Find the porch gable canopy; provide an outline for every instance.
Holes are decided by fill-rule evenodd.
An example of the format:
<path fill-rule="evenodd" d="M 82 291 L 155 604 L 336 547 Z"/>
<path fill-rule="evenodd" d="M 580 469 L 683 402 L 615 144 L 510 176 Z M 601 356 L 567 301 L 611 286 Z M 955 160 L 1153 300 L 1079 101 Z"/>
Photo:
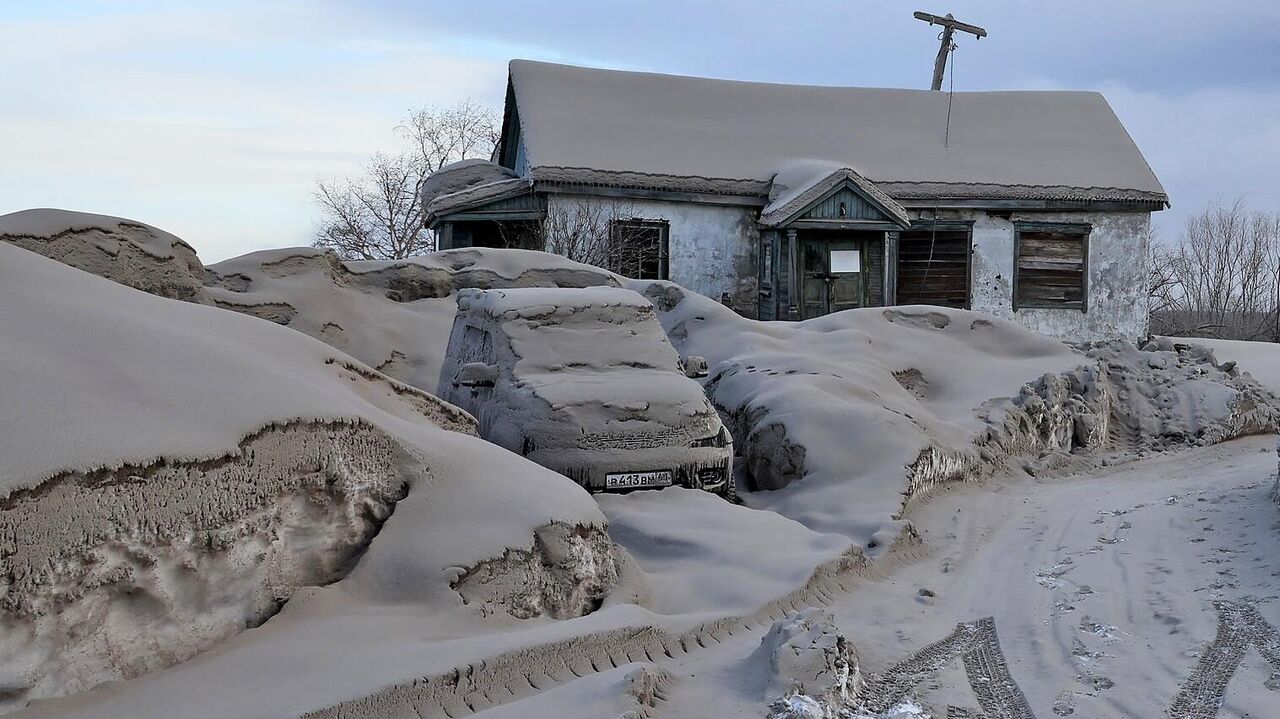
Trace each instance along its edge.
<path fill-rule="evenodd" d="M 533 194 L 531 180 L 517 176 L 510 170 L 490 161 L 471 159 L 447 165 L 429 176 L 419 191 L 419 201 L 424 210 L 427 228 L 434 229 L 440 222 L 450 219 L 537 219 L 541 213 L 541 206 Z"/>
<path fill-rule="evenodd" d="M 906 229 L 910 224 L 910 218 L 903 207 L 854 169 L 830 163 L 815 161 L 794 163 L 775 173 L 770 189 L 769 202 L 761 212 L 759 223 L 762 227 L 781 228 L 795 224 L 849 228 L 862 227 L 869 228 Z"/>

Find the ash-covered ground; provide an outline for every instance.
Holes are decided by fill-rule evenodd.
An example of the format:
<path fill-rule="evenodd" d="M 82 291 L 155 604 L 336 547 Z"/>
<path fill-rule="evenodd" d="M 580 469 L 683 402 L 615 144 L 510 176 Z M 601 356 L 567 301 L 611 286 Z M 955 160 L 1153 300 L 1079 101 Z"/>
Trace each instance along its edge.
<path fill-rule="evenodd" d="M 459 249 L 396 263 L 344 262 L 324 250 L 270 250 L 203 268 L 193 248 L 159 229 L 122 219 L 44 209 L 0 217 L 0 579 L 0 710 L 47 717 L 721 716 L 832 717 L 1265 716 L 1280 696 L 1280 514 L 1275 485 L 1280 353 L 1275 346 L 1166 340 L 1071 347 L 978 313 L 923 307 L 854 310 L 796 324 L 753 322 L 672 283 L 637 282 L 540 252 Z M 591 495 L 568 479 L 477 437 L 473 418 L 435 396 L 460 288 L 625 287 L 651 302 L 674 349 L 709 360 L 702 388 L 734 436 L 741 505 L 688 488 Z"/>

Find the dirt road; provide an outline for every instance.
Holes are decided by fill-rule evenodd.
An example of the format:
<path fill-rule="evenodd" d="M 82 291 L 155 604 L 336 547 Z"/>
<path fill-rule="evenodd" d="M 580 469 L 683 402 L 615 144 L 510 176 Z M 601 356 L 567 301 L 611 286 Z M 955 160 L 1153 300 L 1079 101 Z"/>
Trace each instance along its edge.
<path fill-rule="evenodd" d="M 1280 509 L 1270 498 L 1276 469 L 1275 437 L 1261 437 L 1146 459 L 1076 477 L 1049 480 L 1019 479 L 957 487 L 934 497 L 911 515 L 931 548 L 930 555 L 897 568 L 882 580 L 867 582 L 838 597 L 830 608 L 844 632 L 855 642 L 874 689 L 917 701 L 935 717 L 978 715 L 1018 717 L 1280 717 L 1280 548 Z M 712 700 L 719 716 L 761 716 L 759 636 L 752 634 L 670 668 L 677 680 L 656 717 L 702 716 Z M 892 666 L 894 682 L 883 678 Z"/>

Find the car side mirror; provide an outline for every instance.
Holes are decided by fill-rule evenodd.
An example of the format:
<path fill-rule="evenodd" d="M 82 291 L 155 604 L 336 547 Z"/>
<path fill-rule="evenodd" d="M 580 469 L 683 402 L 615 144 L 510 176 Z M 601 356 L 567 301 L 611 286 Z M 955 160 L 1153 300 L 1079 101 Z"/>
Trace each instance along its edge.
<path fill-rule="evenodd" d="M 706 377 L 709 373 L 708 361 L 703 356 L 686 356 L 682 360 L 685 375 L 690 378 L 697 379 Z"/>
<path fill-rule="evenodd" d="M 473 388 L 490 388 L 494 386 L 498 375 L 496 366 L 478 362 L 464 364 L 458 371 L 453 381 L 454 386 Z"/>

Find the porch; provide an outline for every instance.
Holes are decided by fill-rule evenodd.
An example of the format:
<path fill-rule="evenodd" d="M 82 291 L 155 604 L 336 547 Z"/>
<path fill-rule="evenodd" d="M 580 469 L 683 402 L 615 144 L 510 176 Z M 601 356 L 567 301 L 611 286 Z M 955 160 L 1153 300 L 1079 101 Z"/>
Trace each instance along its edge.
<path fill-rule="evenodd" d="M 852 169 L 818 171 L 799 183 L 780 174 L 775 183 L 797 188 L 775 199 L 761 212 L 760 291 L 759 315 L 760 319 L 803 320 L 847 309 L 916 303 L 968 308 L 970 291 L 971 232 L 968 223 L 912 222 L 905 209 Z"/>

